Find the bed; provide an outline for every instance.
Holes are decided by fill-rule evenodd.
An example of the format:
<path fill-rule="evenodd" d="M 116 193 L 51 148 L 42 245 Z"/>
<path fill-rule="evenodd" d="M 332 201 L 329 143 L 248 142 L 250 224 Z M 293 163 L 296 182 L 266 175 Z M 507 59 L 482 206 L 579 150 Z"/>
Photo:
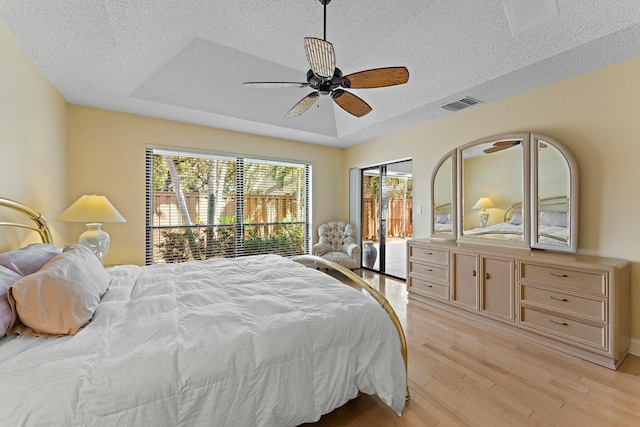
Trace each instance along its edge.
<path fill-rule="evenodd" d="M 51 234 L 44 218 L 36 211 L 14 201 L 0 198 L 0 205 L 25 213 L 34 225 L 17 225 L 37 232 L 44 242 L 0 254 L 0 280 L 12 266 L 20 276 L 7 290 L 14 323 L 6 331 L 14 333 L 0 338 L 0 390 L 4 399 L 0 409 L 0 424 L 15 426 L 83 426 L 87 425 L 168 426 L 284 426 L 313 422 L 361 393 L 376 394 L 400 416 L 408 395 L 406 376 L 406 343 L 400 322 L 385 298 L 350 271 L 313 256 L 301 256 L 295 261 L 275 255 L 268 255 L 141 267 L 132 265 L 98 269 L 83 246 L 70 244 L 63 249 L 51 245 Z M 73 320 L 76 330 L 65 324 L 66 329 L 47 318 L 56 315 L 54 300 L 61 294 L 77 292 L 57 285 L 76 286 L 63 281 L 65 277 L 83 281 L 78 293 L 90 293 L 95 308 Z M 360 288 L 348 286 L 329 275 L 304 264 L 317 261 L 348 275 Z M 40 300 L 24 300 L 32 289 L 56 293 Z M 44 264 L 37 267 L 34 253 L 54 254 Z M 27 267 L 16 261 L 15 254 L 31 253 Z M 1 226 L 16 226 L 16 222 L 0 222 Z M 44 311 L 35 301 L 48 306 Z"/>
<path fill-rule="evenodd" d="M 451 210 L 451 203 L 443 203 L 445 204 L 436 205 L 434 208 L 434 233 L 452 233 L 452 222 L 453 220 Z"/>
<path fill-rule="evenodd" d="M 538 229 L 539 241 L 547 244 L 566 245 L 569 236 L 568 219 L 568 199 L 564 196 L 556 196 L 542 199 L 539 204 L 538 224 L 537 225 Z M 519 202 L 509 206 L 505 211 L 502 222 L 485 227 L 465 230 L 464 235 L 490 239 L 494 239 L 518 241 L 523 241 L 522 204 Z"/>

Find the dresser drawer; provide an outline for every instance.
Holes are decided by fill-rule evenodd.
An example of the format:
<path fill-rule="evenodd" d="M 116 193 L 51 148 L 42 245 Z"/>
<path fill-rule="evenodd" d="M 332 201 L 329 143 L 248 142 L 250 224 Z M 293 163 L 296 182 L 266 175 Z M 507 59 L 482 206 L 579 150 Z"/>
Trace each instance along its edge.
<path fill-rule="evenodd" d="M 439 281 L 448 284 L 449 280 L 449 271 L 448 267 L 442 267 L 424 264 L 420 263 L 410 262 L 410 272 L 422 276 L 427 279 Z"/>
<path fill-rule="evenodd" d="M 446 266 L 449 265 L 449 251 L 447 250 L 427 248 L 415 245 L 409 245 L 409 258 L 412 260 L 419 261 Z"/>
<path fill-rule="evenodd" d="M 531 308 L 520 306 L 520 323 L 529 327 L 549 333 L 563 338 L 570 341 L 578 342 L 601 349 L 607 350 L 607 325 L 598 326 L 569 319 L 562 316 L 539 311 Z"/>
<path fill-rule="evenodd" d="M 448 301 L 448 286 L 446 285 L 434 283 L 418 278 L 411 276 L 409 278 L 409 291 L 426 296 L 433 297 L 443 300 Z"/>
<path fill-rule="evenodd" d="M 545 266 L 523 262 L 520 264 L 520 277 L 524 279 L 544 283 L 572 289 L 597 293 L 603 295 L 607 295 L 607 284 L 606 273 L 596 272 L 588 272 L 550 266 Z"/>
<path fill-rule="evenodd" d="M 554 310 L 560 310 L 567 313 L 589 318 L 593 320 L 607 322 L 607 303 L 606 299 L 598 298 L 587 298 L 568 294 L 552 290 L 545 289 L 524 285 L 520 285 L 519 302 L 536 304 Z"/>

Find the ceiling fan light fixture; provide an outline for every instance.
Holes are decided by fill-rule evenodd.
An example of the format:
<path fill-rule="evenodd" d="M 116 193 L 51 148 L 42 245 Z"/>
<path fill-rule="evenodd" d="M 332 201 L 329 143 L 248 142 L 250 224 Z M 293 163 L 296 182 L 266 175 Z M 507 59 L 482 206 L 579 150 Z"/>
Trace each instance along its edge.
<path fill-rule="evenodd" d="M 335 63 L 335 56 L 333 46 L 331 43 L 321 39 L 310 37 L 305 37 L 305 49 L 308 61 L 314 74 L 321 80 L 328 80 L 332 78 L 336 66 Z"/>

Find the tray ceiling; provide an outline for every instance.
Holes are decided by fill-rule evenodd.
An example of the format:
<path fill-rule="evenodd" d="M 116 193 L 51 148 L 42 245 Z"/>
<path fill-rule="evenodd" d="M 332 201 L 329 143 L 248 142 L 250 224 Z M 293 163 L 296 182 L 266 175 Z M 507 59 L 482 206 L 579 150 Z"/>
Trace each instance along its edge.
<path fill-rule="evenodd" d="M 256 89 L 241 87 L 243 81 L 306 81 L 307 64 L 304 49 L 304 36 L 323 37 L 323 5 L 317 0 L 276 0 L 259 2 L 247 0 L 56 0 L 0 0 L 0 20 L 69 103 L 317 144 L 345 147 L 455 113 L 440 107 L 468 96 L 486 103 L 640 55 L 640 1 L 620 0 L 615 2 L 572 0 L 396 0 L 392 1 L 334 0 L 327 6 L 327 40 L 334 44 L 338 67 L 346 74 L 371 68 L 404 65 L 410 70 L 410 82 L 401 86 L 353 91 L 374 109 L 364 118 L 355 118 L 336 106 L 328 96 L 322 96 L 317 104 L 298 118 L 285 118 L 286 112 L 311 90 L 307 89 Z"/>

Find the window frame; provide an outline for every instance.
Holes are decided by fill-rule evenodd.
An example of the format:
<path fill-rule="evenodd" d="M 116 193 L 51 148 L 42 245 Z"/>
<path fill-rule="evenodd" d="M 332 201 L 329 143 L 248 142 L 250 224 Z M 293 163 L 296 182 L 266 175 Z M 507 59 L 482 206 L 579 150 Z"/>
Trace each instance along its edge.
<path fill-rule="evenodd" d="M 157 243 L 154 239 L 154 231 L 161 229 L 198 229 L 216 227 L 234 227 L 235 241 L 232 257 L 246 256 L 245 251 L 245 232 L 247 227 L 260 226 L 270 226 L 303 225 L 303 254 L 310 254 L 312 233 L 312 208 L 311 204 L 312 184 L 312 166 L 310 162 L 254 156 L 249 156 L 224 152 L 219 152 L 185 148 L 178 148 L 162 146 L 147 145 L 145 151 L 146 208 L 145 223 L 145 261 L 147 265 L 154 264 L 154 247 Z M 173 156 L 204 158 L 210 158 L 218 160 L 232 160 L 236 162 L 235 224 L 201 224 L 172 226 L 154 226 L 153 154 L 167 154 Z M 244 219 L 245 195 L 244 165 L 249 162 L 253 163 L 303 168 L 304 192 L 302 199 L 304 205 L 303 220 L 285 222 L 281 221 L 253 223 L 246 223 Z M 288 256 L 298 255 L 297 253 Z M 267 251 L 263 253 L 273 253 Z M 215 256 L 205 256 L 210 258 Z"/>

